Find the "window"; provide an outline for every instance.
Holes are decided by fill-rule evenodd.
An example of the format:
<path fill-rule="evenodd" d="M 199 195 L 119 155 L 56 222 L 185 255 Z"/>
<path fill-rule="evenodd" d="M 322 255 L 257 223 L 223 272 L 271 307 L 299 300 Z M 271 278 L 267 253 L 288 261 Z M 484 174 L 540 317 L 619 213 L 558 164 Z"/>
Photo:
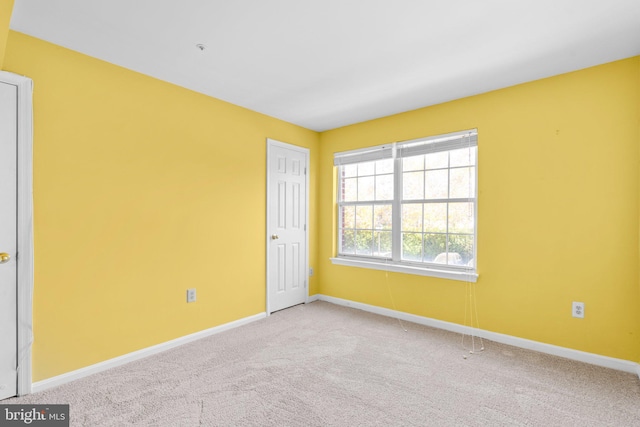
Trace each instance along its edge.
<path fill-rule="evenodd" d="M 332 260 L 334 263 L 472 281 L 476 281 L 476 230 L 477 132 L 473 130 L 335 154 L 334 163 L 338 169 L 338 256 Z"/>

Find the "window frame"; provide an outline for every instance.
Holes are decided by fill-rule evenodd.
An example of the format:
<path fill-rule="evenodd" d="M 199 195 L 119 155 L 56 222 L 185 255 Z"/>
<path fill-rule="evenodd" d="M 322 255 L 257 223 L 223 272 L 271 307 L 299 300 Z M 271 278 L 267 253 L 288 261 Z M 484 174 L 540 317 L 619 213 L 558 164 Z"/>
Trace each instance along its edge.
<path fill-rule="evenodd" d="M 337 239 L 336 256 L 330 259 L 333 264 L 441 278 L 471 282 L 477 282 L 477 245 L 478 169 L 477 128 L 464 131 L 411 140 L 337 153 L 334 154 L 334 164 L 338 173 L 336 189 L 337 226 L 335 230 Z M 389 204 L 389 201 L 357 201 L 342 202 L 340 193 L 344 177 L 340 176 L 341 168 L 347 165 L 364 163 L 393 158 L 393 187 L 391 240 L 392 258 L 369 255 L 347 254 L 340 253 L 341 249 L 343 224 L 341 210 L 342 206 L 348 206 Z M 402 206 L 411 203 L 424 205 L 428 203 L 455 203 L 458 202 L 473 203 L 473 266 L 447 264 L 419 261 L 402 260 Z M 457 149 L 475 147 L 473 165 L 475 173 L 473 175 L 474 193 L 472 197 L 454 198 L 448 191 L 447 198 L 439 199 L 403 199 L 403 174 L 402 163 L 404 158 L 438 152 L 450 152 Z M 452 167 L 450 159 L 446 168 L 448 172 L 448 185 L 450 185 Z M 447 227 L 445 234 L 448 243 L 451 234 Z M 423 224 L 421 233 L 424 237 L 425 232 Z M 450 217 L 447 211 L 447 223 Z M 371 224 L 373 233 L 375 225 Z M 431 170 L 425 167 L 423 171 Z M 354 225 L 354 232 L 358 232 Z"/>

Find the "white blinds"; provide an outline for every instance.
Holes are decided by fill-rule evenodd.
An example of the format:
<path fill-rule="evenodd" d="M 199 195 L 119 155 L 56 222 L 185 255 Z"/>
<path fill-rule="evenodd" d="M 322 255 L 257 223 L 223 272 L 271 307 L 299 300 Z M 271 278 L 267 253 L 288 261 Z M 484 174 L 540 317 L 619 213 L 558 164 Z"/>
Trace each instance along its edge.
<path fill-rule="evenodd" d="M 397 144 L 397 157 L 406 157 L 437 152 L 454 150 L 460 148 L 465 148 L 477 146 L 477 130 L 470 130 L 461 132 L 402 142 Z"/>
<path fill-rule="evenodd" d="M 378 160 L 399 157 L 405 157 L 469 147 L 477 146 L 477 129 L 470 130 L 423 138 L 356 150 L 334 153 L 334 165 L 337 166 Z"/>
<path fill-rule="evenodd" d="M 358 163 L 393 158 L 393 143 L 379 146 L 356 150 L 334 153 L 334 166 Z"/>

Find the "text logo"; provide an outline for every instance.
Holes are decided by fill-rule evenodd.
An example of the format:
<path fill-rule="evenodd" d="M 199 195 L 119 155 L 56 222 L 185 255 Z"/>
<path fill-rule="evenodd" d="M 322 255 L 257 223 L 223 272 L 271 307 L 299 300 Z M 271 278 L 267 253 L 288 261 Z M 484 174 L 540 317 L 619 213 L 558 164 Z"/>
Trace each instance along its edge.
<path fill-rule="evenodd" d="M 43 427 L 69 427 L 69 404 L 43 405 L 22 405 L 16 404 L 14 405 L 0 405 L 0 427 L 30 426 Z"/>

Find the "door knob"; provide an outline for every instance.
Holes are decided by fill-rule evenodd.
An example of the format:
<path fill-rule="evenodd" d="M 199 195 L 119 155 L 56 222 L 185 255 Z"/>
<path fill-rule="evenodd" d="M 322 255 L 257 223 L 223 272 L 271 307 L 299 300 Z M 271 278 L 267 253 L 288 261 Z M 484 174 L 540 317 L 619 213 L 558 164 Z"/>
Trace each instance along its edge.
<path fill-rule="evenodd" d="M 11 258 L 9 254 L 5 253 L 0 253 L 0 264 L 2 264 L 7 263 L 10 259 Z"/>
<path fill-rule="evenodd" d="M 271 237 L 272 240 L 276 240 L 280 238 L 279 237 L 277 234 L 273 234 Z"/>

